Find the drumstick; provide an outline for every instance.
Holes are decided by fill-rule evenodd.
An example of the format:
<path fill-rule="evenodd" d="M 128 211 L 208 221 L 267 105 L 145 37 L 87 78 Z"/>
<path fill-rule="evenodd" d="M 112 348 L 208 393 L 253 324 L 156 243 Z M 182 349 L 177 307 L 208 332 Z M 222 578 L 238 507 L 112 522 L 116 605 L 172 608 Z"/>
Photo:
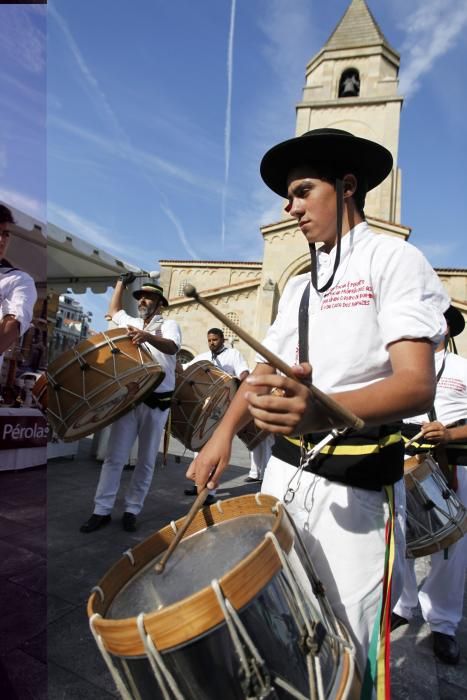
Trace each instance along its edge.
<path fill-rule="evenodd" d="M 164 570 L 167 562 L 188 528 L 194 519 L 197 513 L 203 505 L 209 493 L 209 488 L 204 487 L 195 500 L 186 517 L 181 527 L 177 532 L 174 538 L 165 552 L 160 561 L 155 564 L 154 569 L 157 574 L 161 574 Z"/>
<path fill-rule="evenodd" d="M 266 359 L 268 363 L 288 377 L 298 381 L 290 366 L 285 363 L 282 359 L 273 353 L 225 315 L 209 302 L 198 294 L 196 288 L 190 284 L 186 284 L 184 288 L 185 295 L 194 299 L 208 310 L 257 352 Z M 345 425 L 358 430 L 364 428 L 364 421 L 320 390 L 310 383 L 306 385 L 315 399 L 323 405 L 333 417 L 342 420 Z"/>
<path fill-rule="evenodd" d="M 404 448 L 406 448 L 410 446 L 416 441 L 423 437 L 423 430 L 420 431 L 420 432 L 415 435 L 406 443 L 405 442 Z"/>

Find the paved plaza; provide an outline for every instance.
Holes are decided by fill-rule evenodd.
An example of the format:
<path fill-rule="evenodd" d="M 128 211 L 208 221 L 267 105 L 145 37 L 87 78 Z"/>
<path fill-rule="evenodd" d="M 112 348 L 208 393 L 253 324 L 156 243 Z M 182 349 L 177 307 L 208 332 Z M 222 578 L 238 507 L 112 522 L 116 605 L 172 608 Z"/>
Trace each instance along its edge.
<path fill-rule="evenodd" d="M 184 476 L 189 457 L 176 441 L 171 441 L 167 463 L 163 467 L 160 453 L 152 486 L 136 534 L 122 531 L 120 520 L 122 504 L 118 501 L 112 522 L 102 530 L 86 535 L 79 532 L 79 527 L 92 512 L 93 496 L 101 464 L 91 456 L 91 439 L 81 441 L 79 453 L 75 458 L 50 459 L 48 467 L 15 472 L 0 472 L 0 660 L 4 686 L 0 685 L 0 699 L 5 700 L 103 700 L 117 697 L 116 690 L 89 631 L 86 604 L 91 589 L 128 548 L 134 546 L 170 521 L 186 514 L 193 500 L 182 493 L 187 484 Z M 418 614 L 408 627 L 401 627 L 392 634 L 392 700 L 464 700 L 467 696 L 467 615 L 463 619 L 458 636 L 462 651 L 461 663 L 453 668 L 436 661 L 432 653 L 428 628 Z M 258 486 L 245 484 L 249 463 L 248 454 L 242 443 L 236 442 L 232 458 L 232 466 L 218 493 L 220 499 L 255 492 Z M 429 564 L 426 558 L 417 561 L 417 576 L 423 577 Z M 44 516 L 47 489 L 47 540 Z M 131 471 L 123 471 L 123 483 L 130 479 Z M 2 671 L 2 666 L 7 672 L 9 687 Z"/>

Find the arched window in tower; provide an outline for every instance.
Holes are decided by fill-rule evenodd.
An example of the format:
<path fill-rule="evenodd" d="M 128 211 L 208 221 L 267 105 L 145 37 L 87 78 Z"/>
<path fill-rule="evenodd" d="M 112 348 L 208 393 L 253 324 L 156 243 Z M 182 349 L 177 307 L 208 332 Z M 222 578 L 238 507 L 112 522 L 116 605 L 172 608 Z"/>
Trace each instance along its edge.
<path fill-rule="evenodd" d="M 339 84 L 339 90 L 338 97 L 355 97 L 359 96 L 360 92 L 360 79 L 358 70 L 354 68 L 349 68 L 344 71 L 341 76 Z"/>
<path fill-rule="evenodd" d="M 229 328 L 224 325 L 222 329 L 223 331 L 225 340 L 231 343 L 238 340 L 238 336 Z M 239 317 L 237 313 L 233 312 L 226 313 L 227 318 L 231 321 L 237 325 L 239 325 Z"/>

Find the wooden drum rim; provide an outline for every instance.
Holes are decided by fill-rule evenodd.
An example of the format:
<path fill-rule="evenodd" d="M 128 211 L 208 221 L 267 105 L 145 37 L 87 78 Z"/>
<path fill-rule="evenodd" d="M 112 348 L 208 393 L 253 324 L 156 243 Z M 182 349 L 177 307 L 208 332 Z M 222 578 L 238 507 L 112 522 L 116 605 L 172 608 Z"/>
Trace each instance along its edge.
<path fill-rule="evenodd" d="M 167 525 L 131 550 L 135 562 L 133 566 L 128 557 L 124 556 L 108 571 L 98 584 L 104 595 L 104 601 L 97 592 L 93 592 L 88 601 L 87 611 L 90 618 L 96 613 L 102 617 L 97 617 L 92 621 L 95 632 L 100 635 L 108 651 L 120 656 L 140 656 L 145 654 L 144 646 L 138 631 L 136 617 L 121 619 L 108 619 L 104 616 L 118 593 L 135 575 L 166 550 L 175 535 L 171 526 Z M 208 586 L 182 600 L 144 615 L 144 627 L 159 651 L 165 651 L 185 644 L 204 634 L 225 620 L 213 589 Z M 246 557 L 218 580 L 223 592 L 237 610 L 241 609 L 257 595 L 282 568 L 279 556 L 271 539 L 266 537 Z M 258 494 L 241 496 L 220 502 L 222 511 L 215 505 L 201 509 L 187 531 L 185 538 L 204 530 L 209 526 L 243 516 L 259 514 L 270 514 L 274 516 L 272 531 L 286 554 L 290 551 L 294 540 L 292 530 L 280 501 L 272 496 Z M 176 523 L 179 528 L 185 519 L 180 518 Z"/>

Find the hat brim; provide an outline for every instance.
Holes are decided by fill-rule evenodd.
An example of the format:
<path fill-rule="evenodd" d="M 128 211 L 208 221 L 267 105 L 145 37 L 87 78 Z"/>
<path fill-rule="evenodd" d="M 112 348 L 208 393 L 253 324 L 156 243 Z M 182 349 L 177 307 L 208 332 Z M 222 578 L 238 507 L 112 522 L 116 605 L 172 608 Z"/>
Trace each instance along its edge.
<path fill-rule="evenodd" d="M 170 305 L 169 304 L 167 300 L 163 295 L 158 292 L 154 290 L 137 290 L 132 293 L 132 296 L 137 300 L 139 300 L 143 294 L 152 294 L 155 296 L 159 296 L 161 300 L 164 307 L 168 307 Z"/>
<path fill-rule="evenodd" d="M 449 327 L 449 334 L 451 337 L 455 337 L 463 332 L 465 325 L 465 320 L 461 312 L 455 307 L 451 305 L 444 314 L 447 323 Z"/>
<path fill-rule="evenodd" d="M 343 132 L 344 133 L 312 133 L 293 138 L 278 144 L 269 150 L 263 157 L 260 168 L 261 176 L 267 186 L 282 197 L 287 198 L 288 194 L 288 176 L 292 169 L 305 165 L 324 164 L 326 168 L 335 166 L 336 170 L 345 170 L 350 173 L 357 173 L 366 178 L 366 191 L 373 189 L 383 181 L 391 171 L 393 166 L 393 159 L 391 153 L 384 147 L 378 143 Z"/>

